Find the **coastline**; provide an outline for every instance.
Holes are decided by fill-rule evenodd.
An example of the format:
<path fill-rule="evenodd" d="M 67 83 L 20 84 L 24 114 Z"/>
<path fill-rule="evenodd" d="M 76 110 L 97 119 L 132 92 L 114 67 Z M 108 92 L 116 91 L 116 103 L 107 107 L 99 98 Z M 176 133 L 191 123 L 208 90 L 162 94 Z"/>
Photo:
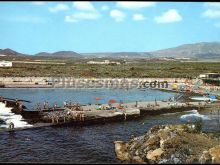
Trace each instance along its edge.
<path fill-rule="evenodd" d="M 220 96 L 220 86 L 216 86 L 205 84 L 199 84 L 199 79 L 175 78 L 88 78 L 84 77 L 80 78 L 72 77 L 0 77 L 0 88 L 25 88 L 32 89 L 30 88 L 49 89 L 114 89 L 125 89 L 127 90 L 136 88 L 142 90 L 150 89 L 155 90 L 159 90 L 167 92 L 185 93 L 192 93 L 200 95 L 203 95 L 208 93 Z M 146 87 L 146 82 L 151 85 Z"/>

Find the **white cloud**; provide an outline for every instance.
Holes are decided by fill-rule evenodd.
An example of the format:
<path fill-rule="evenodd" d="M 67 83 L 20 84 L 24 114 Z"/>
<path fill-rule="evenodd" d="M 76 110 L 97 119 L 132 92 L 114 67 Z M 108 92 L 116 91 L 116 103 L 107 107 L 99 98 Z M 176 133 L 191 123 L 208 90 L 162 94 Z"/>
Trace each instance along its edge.
<path fill-rule="evenodd" d="M 217 10 L 209 9 L 202 13 L 203 16 L 209 18 L 220 18 L 220 10 Z"/>
<path fill-rule="evenodd" d="M 47 3 L 45 2 L 40 1 L 36 1 L 31 3 L 34 5 L 40 5 L 38 6 L 44 5 Z"/>
<path fill-rule="evenodd" d="M 113 9 L 115 10 L 111 10 L 110 12 L 110 16 L 114 18 L 116 22 L 120 22 L 124 20 L 125 16 L 125 14 L 119 10 Z"/>
<path fill-rule="evenodd" d="M 215 19 L 219 20 L 220 16 L 220 3 L 218 2 L 206 2 L 208 3 L 204 3 L 204 7 L 208 8 L 202 13 L 202 15 L 203 17 L 211 19 Z M 220 22 L 218 22 L 214 24 L 215 27 L 220 28 Z"/>
<path fill-rule="evenodd" d="M 137 21 L 141 21 L 147 19 L 143 16 L 145 15 L 139 14 L 134 14 L 132 18 L 133 18 L 133 20 Z"/>
<path fill-rule="evenodd" d="M 69 10 L 69 6 L 68 6 L 64 4 L 57 4 L 56 6 L 52 7 L 49 8 L 49 11 L 52 12 L 56 12 Z"/>
<path fill-rule="evenodd" d="M 80 13 L 79 11 L 74 13 L 75 14 L 69 15 L 68 14 L 65 18 L 65 22 L 79 22 L 81 20 L 95 20 L 100 18 L 101 16 L 101 15 L 89 1 L 77 1 L 73 2 L 73 7 L 78 10 L 80 10 Z"/>
<path fill-rule="evenodd" d="M 117 7 L 129 9 L 139 9 L 148 7 L 152 7 L 156 5 L 156 2 L 139 2 L 125 1 L 118 1 L 116 4 Z"/>
<path fill-rule="evenodd" d="M 171 9 L 166 12 L 162 14 L 162 16 L 155 17 L 154 20 L 158 23 L 167 23 L 178 22 L 182 20 L 182 18 L 180 14 L 179 14 L 177 10 L 173 9 Z"/>
<path fill-rule="evenodd" d="M 76 13 L 71 15 L 66 16 L 65 19 L 66 22 L 77 22 L 81 20 L 95 20 L 99 18 L 100 16 L 100 14 L 96 13 L 90 13 L 82 12 L 78 12 L 80 13 Z"/>
<path fill-rule="evenodd" d="M 107 5 L 103 5 L 101 8 L 101 10 L 105 11 L 110 9 L 109 8 Z"/>
<path fill-rule="evenodd" d="M 220 2 L 207 2 L 203 5 L 206 7 L 216 8 L 220 8 Z"/>
<path fill-rule="evenodd" d="M 96 9 L 94 7 L 91 2 L 87 1 L 77 1 L 73 2 L 73 5 L 76 9 L 86 11 L 95 11 Z"/>

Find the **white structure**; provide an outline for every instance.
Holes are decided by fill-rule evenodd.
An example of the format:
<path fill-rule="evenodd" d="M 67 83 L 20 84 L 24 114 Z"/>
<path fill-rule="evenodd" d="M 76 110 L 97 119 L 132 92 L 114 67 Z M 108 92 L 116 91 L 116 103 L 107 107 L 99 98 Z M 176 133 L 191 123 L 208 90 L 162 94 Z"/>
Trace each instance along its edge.
<path fill-rule="evenodd" d="M 90 61 L 86 63 L 89 64 L 104 64 L 108 65 L 109 64 L 115 64 L 119 65 L 120 63 L 121 62 L 116 62 L 112 61 L 112 62 L 108 60 L 103 60 L 105 61 Z"/>
<path fill-rule="evenodd" d="M 220 74 L 218 73 L 206 73 L 205 74 L 201 74 L 200 73 L 199 78 L 220 78 Z"/>
<path fill-rule="evenodd" d="M 10 61 L 0 61 L 0 67 L 12 67 L 12 62 Z"/>

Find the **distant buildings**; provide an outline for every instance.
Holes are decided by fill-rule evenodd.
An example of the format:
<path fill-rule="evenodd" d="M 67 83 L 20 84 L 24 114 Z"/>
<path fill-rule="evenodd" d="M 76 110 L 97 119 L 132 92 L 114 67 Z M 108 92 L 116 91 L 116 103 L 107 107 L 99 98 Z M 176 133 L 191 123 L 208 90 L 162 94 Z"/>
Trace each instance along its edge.
<path fill-rule="evenodd" d="M 203 74 L 201 74 L 200 73 L 199 78 L 220 78 L 220 73 L 207 73 Z"/>
<path fill-rule="evenodd" d="M 86 63 L 89 64 L 105 64 L 103 65 L 115 64 L 119 65 L 120 63 L 121 62 L 117 62 L 106 60 L 102 61 L 90 61 Z"/>
<path fill-rule="evenodd" d="M 174 58 L 177 60 L 190 60 L 190 58 L 182 57 L 178 57 L 180 58 Z"/>
<path fill-rule="evenodd" d="M 10 61 L 0 61 L 0 67 L 12 67 L 12 62 Z"/>

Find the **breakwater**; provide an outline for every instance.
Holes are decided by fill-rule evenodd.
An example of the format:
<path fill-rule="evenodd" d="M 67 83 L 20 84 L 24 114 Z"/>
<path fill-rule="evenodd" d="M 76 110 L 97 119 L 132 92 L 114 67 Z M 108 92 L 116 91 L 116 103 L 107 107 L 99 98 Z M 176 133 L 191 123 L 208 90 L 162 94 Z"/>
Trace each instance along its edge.
<path fill-rule="evenodd" d="M 119 122 L 128 120 L 142 117 L 146 115 L 156 115 L 164 113 L 173 113 L 185 111 L 195 109 L 199 110 L 204 108 L 208 105 L 204 102 L 187 102 L 187 103 L 167 101 L 144 101 L 142 102 L 120 103 L 116 103 L 112 104 L 112 108 L 107 110 L 105 107 L 108 107 L 108 104 L 102 104 L 101 107 L 97 104 L 87 105 L 81 106 L 80 109 L 73 109 L 69 107 L 65 107 L 58 110 L 52 109 L 54 108 L 43 110 L 30 110 L 24 109 L 20 110 L 20 114 L 25 118 L 29 119 L 29 120 L 33 119 L 36 121 L 33 125 L 33 128 L 45 126 L 49 126 L 72 125 L 82 125 L 93 124 L 93 123 L 97 124 L 109 122 Z M 9 107 L 13 105 L 13 109 L 17 108 L 16 101 L 11 101 L 11 104 L 5 105 Z M 8 101 L 3 99 L 2 104 Z M 16 125 L 15 128 L 16 130 Z"/>

